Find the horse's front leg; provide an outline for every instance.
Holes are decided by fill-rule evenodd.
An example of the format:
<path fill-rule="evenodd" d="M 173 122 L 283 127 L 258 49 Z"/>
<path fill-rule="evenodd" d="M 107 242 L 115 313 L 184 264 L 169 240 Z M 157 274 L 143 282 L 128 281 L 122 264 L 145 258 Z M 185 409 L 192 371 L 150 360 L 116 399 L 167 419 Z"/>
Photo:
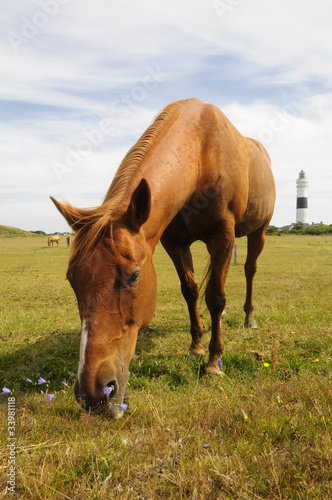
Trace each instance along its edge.
<path fill-rule="evenodd" d="M 225 291 L 225 284 L 232 254 L 235 238 L 233 225 L 226 226 L 210 238 L 207 245 L 211 258 L 208 281 L 206 289 L 206 303 L 211 316 L 211 338 L 209 346 L 209 359 L 206 371 L 220 374 L 220 369 L 218 363 L 218 358 L 223 354 L 223 344 L 221 332 L 221 320 L 225 307 L 226 302 Z"/>

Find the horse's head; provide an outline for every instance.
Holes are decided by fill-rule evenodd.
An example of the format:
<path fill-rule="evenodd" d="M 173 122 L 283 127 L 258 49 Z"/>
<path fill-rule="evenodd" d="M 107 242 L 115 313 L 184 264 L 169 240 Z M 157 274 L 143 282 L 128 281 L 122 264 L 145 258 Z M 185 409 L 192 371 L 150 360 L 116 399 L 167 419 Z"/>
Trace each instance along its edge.
<path fill-rule="evenodd" d="M 72 256 L 68 267 L 67 276 L 76 295 L 81 319 L 81 334 L 79 367 L 74 389 L 77 400 L 87 409 L 103 408 L 105 403 L 110 404 L 110 413 L 113 418 L 120 418 L 124 411 L 119 407 L 126 399 L 129 365 L 134 353 L 139 329 L 149 323 L 155 310 L 157 285 L 152 260 L 152 251 L 145 238 L 142 226 L 149 216 L 150 210 L 150 188 L 144 179 L 135 190 L 128 206 L 117 219 L 113 219 L 93 245 L 81 252 L 78 246 L 84 235 L 86 243 L 89 230 L 86 223 L 87 211 L 82 211 L 53 200 L 59 210 L 71 226 L 77 233 Z M 113 389 L 109 396 L 104 395 L 107 387 Z"/>

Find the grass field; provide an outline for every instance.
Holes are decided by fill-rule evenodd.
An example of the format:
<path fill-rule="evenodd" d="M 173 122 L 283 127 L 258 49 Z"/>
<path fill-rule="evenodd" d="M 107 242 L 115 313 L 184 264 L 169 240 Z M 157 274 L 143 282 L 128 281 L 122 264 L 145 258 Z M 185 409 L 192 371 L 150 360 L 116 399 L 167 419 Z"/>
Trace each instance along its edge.
<path fill-rule="evenodd" d="M 15 498 L 30 499 L 259 499 L 332 499 L 332 326 L 332 236 L 269 236 L 259 264 L 254 293 L 258 330 L 245 330 L 243 326 L 245 240 L 238 240 L 238 263 L 231 265 L 226 288 L 227 297 L 226 316 L 223 323 L 225 350 L 223 357 L 225 377 L 206 377 L 201 375 L 206 361 L 197 359 L 187 353 L 190 342 L 188 315 L 173 265 L 159 244 L 154 258 L 158 281 L 158 301 L 156 313 L 149 327 L 140 333 L 130 376 L 130 406 L 122 419 L 113 421 L 86 413 L 76 403 L 72 389 L 77 369 L 80 325 L 74 294 L 65 278 L 68 254 L 63 237 L 59 248 L 47 248 L 47 237 L 0 237 L 0 287 L 1 291 L 0 322 L 0 383 L 11 390 L 10 394 L 0 396 L 1 439 L 0 496 L 14 497 L 5 493 L 11 455 L 7 443 L 12 426 L 7 424 L 9 398 L 15 397 Z M 196 277 L 201 281 L 207 262 L 204 244 L 198 243 L 193 246 Z M 201 313 L 204 325 L 208 328 L 210 319 L 203 299 Z M 38 377 L 43 377 L 47 384 L 37 385 Z M 46 398 L 46 393 L 55 395 L 49 403 Z M 207 348 L 209 340 L 208 333 L 203 340 Z"/>

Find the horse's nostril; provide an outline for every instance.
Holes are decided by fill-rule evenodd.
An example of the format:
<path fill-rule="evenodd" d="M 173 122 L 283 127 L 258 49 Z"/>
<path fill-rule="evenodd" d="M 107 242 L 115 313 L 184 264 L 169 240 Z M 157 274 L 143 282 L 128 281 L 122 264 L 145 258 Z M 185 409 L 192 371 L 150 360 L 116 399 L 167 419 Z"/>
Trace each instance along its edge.
<path fill-rule="evenodd" d="M 111 393 L 110 391 L 109 396 L 115 397 L 114 396 L 117 390 L 117 384 L 115 380 L 114 380 L 112 381 L 111 381 L 107 383 L 107 387 L 111 389 Z"/>

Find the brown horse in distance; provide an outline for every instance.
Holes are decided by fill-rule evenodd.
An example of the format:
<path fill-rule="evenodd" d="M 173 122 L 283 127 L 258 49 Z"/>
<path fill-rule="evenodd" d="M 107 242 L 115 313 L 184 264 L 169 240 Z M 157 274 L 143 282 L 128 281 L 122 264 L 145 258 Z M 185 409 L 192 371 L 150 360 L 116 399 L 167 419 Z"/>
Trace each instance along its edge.
<path fill-rule="evenodd" d="M 67 240 L 67 247 L 70 247 L 72 243 L 72 237 L 71 235 L 67 235 L 66 242 Z"/>
<path fill-rule="evenodd" d="M 52 247 L 53 247 L 53 243 L 56 243 L 58 247 L 59 245 L 59 239 L 60 239 L 58 234 L 53 234 L 55 235 L 50 235 L 48 239 L 48 246 L 50 247 L 52 243 Z"/>
<path fill-rule="evenodd" d="M 218 108 L 197 99 L 189 99 L 171 104 L 164 109 L 124 158 L 101 205 L 95 209 L 85 210 L 51 199 L 76 233 L 68 268 L 67 276 L 76 294 L 82 325 L 78 374 L 74 388 L 77 399 L 88 409 L 106 403 L 105 386 L 114 389 L 109 397 L 111 417 L 116 418 L 122 417 L 123 409 L 119 406 L 126 400 L 129 365 L 134 353 L 139 329 L 147 325 L 153 316 L 156 304 L 157 284 L 152 259 L 156 244 L 160 240 L 173 261 L 180 279 L 182 292 L 188 306 L 191 324 L 191 353 L 204 355 L 201 339 L 204 331 L 197 307 L 198 290 L 194 275 L 190 245 L 197 240 L 205 242 L 211 258 L 205 294 L 206 303 L 211 315 L 211 334 L 207 372 L 219 372 L 218 359 L 223 351 L 221 332 L 221 318 L 226 302 L 224 288 L 236 236 L 247 236 L 248 243 L 245 270 L 247 286 L 245 305 L 245 327 L 256 327 L 253 315 L 252 286 L 258 256 L 264 247 L 265 231 L 273 214 L 275 199 L 275 186 L 269 157 L 263 146 L 254 140 L 243 137 Z"/>

